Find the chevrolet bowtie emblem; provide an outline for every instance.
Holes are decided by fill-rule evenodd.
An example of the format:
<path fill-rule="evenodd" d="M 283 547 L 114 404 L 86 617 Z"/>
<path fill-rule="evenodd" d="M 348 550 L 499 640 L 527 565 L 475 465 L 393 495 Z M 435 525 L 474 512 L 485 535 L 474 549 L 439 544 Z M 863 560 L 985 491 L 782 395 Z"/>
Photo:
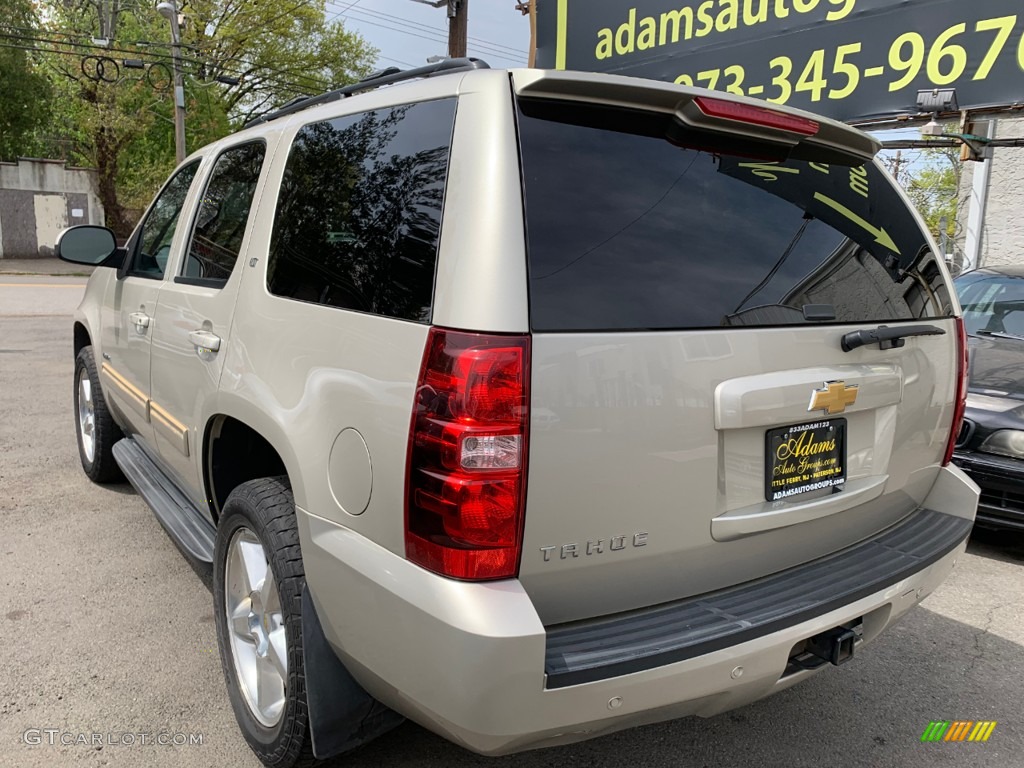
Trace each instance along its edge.
<path fill-rule="evenodd" d="M 813 391 L 807 411 L 825 410 L 829 415 L 843 412 L 847 407 L 855 403 L 858 393 L 858 385 L 847 386 L 844 381 L 825 382 L 825 387 Z"/>

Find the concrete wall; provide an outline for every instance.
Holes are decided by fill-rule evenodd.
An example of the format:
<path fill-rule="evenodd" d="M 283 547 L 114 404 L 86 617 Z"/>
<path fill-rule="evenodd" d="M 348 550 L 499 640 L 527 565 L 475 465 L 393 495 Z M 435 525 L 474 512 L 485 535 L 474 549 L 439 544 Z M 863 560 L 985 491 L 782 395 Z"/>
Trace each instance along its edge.
<path fill-rule="evenodd" d="M 0 162 L 0 259 L 51 257 L 56 236 L 62 228 L 77 224 L 104 224 L 104 212 L 98 196 L 98 180 L 95 170 L 66 167 L 63 161 L 20 159 L 15 163 Z"/>
<path fill-rule="evenodd" d="M 1024 147 L 995 148 L 988 175 L 986 214 L 980 233 L 981 241 L 979 266 L 1024 265 Z M 970 208 L 978 204 L 980 190 L 974 185 L 974 177 L 981 172 L 980 163 L 965 163 L 960 190 L 959 230 L 958 246 L 965 247 Z M 1024 119 L 1002 119 L 997 121 L 995 139 L 1024 138 Z"/>

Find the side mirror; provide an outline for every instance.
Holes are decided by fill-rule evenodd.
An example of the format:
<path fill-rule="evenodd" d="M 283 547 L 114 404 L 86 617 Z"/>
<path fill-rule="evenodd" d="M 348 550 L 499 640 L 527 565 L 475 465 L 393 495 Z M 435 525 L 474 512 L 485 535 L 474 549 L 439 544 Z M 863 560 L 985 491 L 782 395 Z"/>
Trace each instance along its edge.
<path fill-rule="evenodd" d="M 115 235 L 109 228 L 93 225 L 82 225 L 65 229 L 58 235 L 55 246 L 55 253 L 58 258 L 70 263 L 98 266 L 118 267 L 123 257 L 123 251 L 118 250 Z"/>

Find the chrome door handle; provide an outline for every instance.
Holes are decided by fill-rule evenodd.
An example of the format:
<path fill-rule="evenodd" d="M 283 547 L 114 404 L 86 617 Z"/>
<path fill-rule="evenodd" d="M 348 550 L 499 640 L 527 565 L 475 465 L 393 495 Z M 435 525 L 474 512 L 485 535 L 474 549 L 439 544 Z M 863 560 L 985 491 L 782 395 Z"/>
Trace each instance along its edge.
<path fill-rule="evenodd" d="M 220 347 L 221 341 L 220 337 L 209 331 L 201 330 L 195 330 L 189 333 L 189 339 L 199 353 L 208 352 L 217 352 Z"/>
<path fill-rule="evenodd" d="M 149 327 L 151 318 L 143 312 L 136 312 L 129 315 L 129 319 L 134 326 L 138 334 L 145 335 L 146 331 Z"/>

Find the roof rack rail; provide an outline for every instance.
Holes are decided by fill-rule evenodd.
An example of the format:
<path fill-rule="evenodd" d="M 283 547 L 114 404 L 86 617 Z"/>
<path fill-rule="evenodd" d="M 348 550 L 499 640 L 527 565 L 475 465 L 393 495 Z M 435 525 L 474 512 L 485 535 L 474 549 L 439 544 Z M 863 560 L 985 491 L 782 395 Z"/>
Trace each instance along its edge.
<path fill-rule="evenodd" d="M 474 58 L 449 58 L 421 67 L 405 70 L 393 66 L 380 70 L 353 84 L 329 91 L 317 96 L 297 96 L 275 111 L 250 121 L 244 125 L 243 129 L 248 128 L 281 118 L 309 108 L 351 96 L 360 92 L 403 81 L 462 71 L 491 68 L 485 61 Z"/>

